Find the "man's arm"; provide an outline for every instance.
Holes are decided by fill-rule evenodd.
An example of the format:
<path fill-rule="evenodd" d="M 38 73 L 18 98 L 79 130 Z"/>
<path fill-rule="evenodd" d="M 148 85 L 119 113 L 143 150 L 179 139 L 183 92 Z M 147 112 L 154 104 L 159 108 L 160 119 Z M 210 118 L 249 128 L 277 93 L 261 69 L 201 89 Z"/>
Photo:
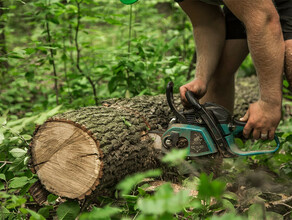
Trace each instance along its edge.
<path fill-rule="evenodd" d="M 225 23 L 223 14 L 221 8 L 218 6 L 210 5 L 199 1 L 189 0 L 185 0 L 179 4 L 183 10 L 184 10 L 189 17 L 192 23 L 194 32 L 194 37 L 196 45 L 197 58 L 196 73 L 196 79 L 185 85 L 180 88 L 180 92 L 183 104 L 187 103 L 185 96 L 185 92 L 189 90 L 194 92 L 199 99 L 206 93 L 207 89 L 207 85 L 217 66 L 221 55 L 225 40 Z"/>
<path fill-rule="evenodd" d="M 244 130 L 244 134 L 247 138 L 252 131 L 254 139 L 262 138 L 267 134 L 271 140 L 274 136 L 275 130 L 278 125 L 281 116 L 282 84 L 282 77 L 284 61 L 284 43 L 278 14 L 271 0 L 248 0 L 242 1 L 224 0 L 224 2 L 227 6 L 244 24 L 246 28 L 248 44 L 258 76 L 260 85 L 260 97 L 259 101 L 251 105 L 247 113 L 243 118 L 243 120 L 248 120 Z"/>

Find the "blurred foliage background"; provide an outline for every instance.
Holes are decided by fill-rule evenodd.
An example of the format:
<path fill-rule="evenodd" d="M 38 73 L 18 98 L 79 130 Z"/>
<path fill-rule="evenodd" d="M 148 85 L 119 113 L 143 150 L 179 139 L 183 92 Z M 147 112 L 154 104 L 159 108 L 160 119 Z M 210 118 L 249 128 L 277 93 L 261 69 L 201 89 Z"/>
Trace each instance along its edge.
<path fill-rule="evenodd" d="M 37 179 L 26 166 L 28 161 L 27 150 L 35 125 L 43 123 L 47 118 L 61 111 L 92 105 L 99 105 L 103 100 L 115 97 L 131 97 L 141 95 L 155 95 L 164 93 L 168 81 L 174 81 L 176 93 L 179 86 L 192 79 L 195 73 L 196 59 L 191 25 L 186 16 L 174 1 L 162 0 L 142 0 L 131 6 L 122 5 L 119 0 L 0 0 L 0 145 L 0 200 L 1 206 L 0 215 L 1 219 L 21 219 L 29 217 L 31 219 L 43 219 L 56 214 L 59 219 L 71 219 L 79 214 L 79 203 L 70 201 L 61 204 L 56 212 L 57 197 L 50 195 L 46 207 L 36 207 L 28 193 L 28 189 Z M 141 214 L 140 219 L 158 219 L 162 216 L 168 219 L 183 212 L 186 217 L 210 216 L 220 208 L 211 206 L 211 197 L 215 197 L 222 202 L 221 198 L 224 190 L 224 183 L 213 181 L 211 176 L 202 175 L 197 181 L 200 196 L 208 200 L 203 207 L 199 200 L 193 200 L 183 191 L 180 198 L 166 185 L 151 197 L 141 187 L 134 196 L 123 197 L 127 201 L 121 209 L 108 207 L 103 208 L 93 208 L 93 214 L 83 214 L 84 219 L 98 219 L 96 213 L 104 213 L 105 219 L 115 216 L 137 216 Z M 282 142 L 282 152 L 271 159 L 270 157 L 246 159 L 244 164 L 252 164 L 256 161 L 264 165 L 287 181 L 292 176 L 291 151 L 291 119 L 285 119 L 280 126 L 280 135 Z M 239 70 L 239 78 L 256 74 L 251 58 L 247 57 Z M 156 202 L 161 199 L 165 204 L 159 213 L 153 213 L 145 208 L 145 204 L 156 207 Z M 233 205 L 225 201 L 220 207 L 223 211 L 227 206 L 232 212 L 222 219 L 235 219 L 236 212 Z M 291 96 L 286 88 L 284 88 L 285 104 L 291 106 Z M 175 210 L 172 205 L 166 202 L 171 198 L 175 201 L 184 201 Z M 239 168 L 229 164 L 229 169 L 235 169 L 239 173 L 247 167 Z M 190 212 L 185 210 L 190 207 L 196 207 Z M 64 217 L 63 213 L 70 213 L 69 217 Z M 285 80 L 284 87 L 289 87 Z M 210 187 L 215 189 L 209 192 Z"/>

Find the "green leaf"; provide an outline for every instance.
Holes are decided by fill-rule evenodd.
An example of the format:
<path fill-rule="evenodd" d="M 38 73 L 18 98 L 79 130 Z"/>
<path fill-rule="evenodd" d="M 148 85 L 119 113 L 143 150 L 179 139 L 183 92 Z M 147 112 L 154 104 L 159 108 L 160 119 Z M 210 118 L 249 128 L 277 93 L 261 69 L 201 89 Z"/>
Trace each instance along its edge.
<path fill-rule="evenodd" d="M 59 220 L 68 220 L 75 219 L 78 215 L 80 211 L 80 208 L 78 202 L 74 201 L 67 201 L 63 203 L 57 208 L 57 215 Z"/>
<path fill-rule="evenodd" d="M 229 211 L 229 212 L 236 213 L 236 208 L 235 210 L 234 205 L 228 200 L 224 199 L 222 200 L 223 206 L 223 207 Z"/>
<path fill-rule="evenodd" d="M 59 197 L 53 194 L 49 194 L 47 198 L 48 202 L 51 203 L 55 203 L 57 198 Z"/>
<path fill-rule="evenodd" d="M 245 217 L 237 216 L 236 214 L 232 213 L 229 213 L 225 214 L 221 216 L 214 216 L 210 219 L 213 220 L 246 220 L 246 218 Z"/>
<path fill-rule="evenodd" d="M 24 156 L 27 152 L 27 150 L 24 150 L 19 148 L 15 148 L 13 149 L 10 151 L 9 151 L 11 155 L 15 158 L 19 158 Z"/>
<path fill-rule="evenodd" d="M 118 20 L 110 18 L 105 18 L 104 21 L 106 21 L 108 23 L 112 25 L 122 25 L 122 23 Z"/>
<path fill-rule="evenodd" d="M 163 162 L 168 163 L 175 165 L 183 161 L 186 157 L 188 153 L 188 149 L 179 149 L 181 150 L 176 149 L 172 149 L 170 152 L 165 155 L 162 159 Z"/>
<path fill-rule="evenodd" d="M 223 194 L 225 187 L 225 183 L 221 182 L 217 180 L 212 181 L 212 175 L 208 176 L 204 173 L 203 172 L 200 176 L 200 182 L 198 188 L 199 194 L 198 192 L 198 197 L 204 200 L 208 200 L 212 197 L 214 197 L 218 199 Z"/>
<path fill-rule="evenodd" d="M 28 178 L 25 176 L 21 177 L 17 177 L 13 178 L 9 184 L 9 187 L 12 188 L 20 188 L 27 184 L 28 182 Z"/>
<path fill-rule="evenodd" d="M 6 125 L 7 121 L 6 117 L 0 117 L 0 126 Z"/>
<path fill-rule="evenodd" d="M 27 48 L 23 49 L 26 51 L 26 54 L 30 55 L 36 52 L 35 48 Z"/>
<path fill-rule="evenodd" d="M 283 86 L 287 88 L 289 87 L 289 84 L 287 80 L 283 80 Z"/>
<path fill-rule="evenodd" d="M 1 173 L 0 174 L 0 179 L 4 180 L 5 182 L 6 180 L 6 178 L 5 174 Z"/>
<path fill-rule="evenodd" d="M 223 198 L 237 202 L 238 201 L 238 197 L 235 193 L 231 192 L 227 192 L 223 194 Z"/>
<path fill-rule="evenodd" d="M 47 118 L 51 117 L 59 112 L 61 107 L 63 106 L 61 105 L 58 106 L 49 111 L 42 113 L 35 122 L 35 124 L 43 124 L 47 119 Z"/>
<path fill-rule="evenodd" d="M 141 210 L 143 214 L 156 215 L 162 215 L 168 213 L 174 214 L 179 212 L 186 208 L 190 207 L 191 205 L 190 203 L 191 199 L 189 195 L 189 191 L 185 190 L 182 190 L 176 193 L 175 194 L 170 184 L 165 184 L 161 186 L 160 186 L 157 192 L 152 197 L 142 198 L 139 199 L 137 204 L 139 209 Z"/>
<path fill-rule="evenodd" d="M 4 183 L 2 182 L 0 182 L 0 191 L 5 189 Z"/>
<path fill-rule="evenodd" d="M 122 191 L 122 195 L 125 195 L 129 193 L 133 187 L 143 180 L 143 179 L 151 177 L 156 177 L 160 175 L 161 175 L 161 170 L 157 169 L 155 170 L 150 170 L 143 173 L 140 173 L 130 176 L 126 178 L 121 182 L 117 185 L 117 189 L 121 190 Z"/>
<path fill-rule="evenodd" d="M 108 89 L 110 93 L 112 93 L 117 89 L 118 83 L 117 77 L 112 77 L 110 81 L 108 83 Z"/>
<path fill-rule="evenodd" d="M 127 127 L 131 127 L 132 125 L 130 122 L 125 119 L 125 117 L 122 117 L 122 119 L 124 123 Z"/>
<path fill-rule="evenodd" d="M 29 135 L 27 134 L 23 134 L 25 135 L 22 135 L 22 138 L 27 141 L 31 140 L 33 138 Z"/>
<path fill-rule="evenodd" d="M 244 143 L 243 143 L 242 139 L 238 138 L 234 138 L 235 144 L 239 147 L 244 147 Z"/>
<path fill-rule="evenodd" d="M 263 205 L 258 204 L 254 204 L 250 206 L 248 212 L 248 220 L 255 220 L 264 219 L 263 207 L 264 209 Z"/>
<path fill-rule="evenodd" d="M 30 220 L 45 220 L 45 218 L 41 215 L 32 210 L 25 208 L 20 208 L 19 210 L 24 214 L 29 214 L 31 215 Z"/>
<path fill-rule="evenodd" d="M 34 72 L 33 71 L 29 71 L 25 73 L 25 77 L 28 82 L 31 82 L 34 78 Z"/>
<path fill-rule="evenodd" d="M 7 219 L 10 213 L 10 211 L 6 208 L 2 206 L 1 208 L 0 206 L 0 219 Z"/>
<path fill-rule="evenodd" d="M 49 218 L 50 214 L 50 210 L 54 209 L 53 208 L 53 206 L 47 206 L 43 207 L 38 210 L 38 214 L 39 214 L 46 218 Z"/>
<path fill-rule="evenodd" d="M 101 220 L 108 219 L 110 220 L 112 216 L 113 216 L 121 212 L 121 210 L 117 208 L 108 206 L 103 207 L 105 208 L 99 208 L 93 207 L 92 211 L 88 213 L 84 213 L 80 216 L 80 220 Z"/>
<path fill-rule="evenodd" d="M 13 209 L 17 207 L 23 206 L 26 202 L 27 200 L 24 198 L 19 196 L 13 195 L 11 197 L 11 203 L 9 203 L 6 207 L 6 208 L 11 209 Z"/>
<path fill-rule="evenodd" d="M 290 135 L 285 138 L 285 142 L 292 143 L 292 135 Z"/>
<path fill-rule="evenodd" d="M 24 163 L 25 157 L 18 157 L 20 158 L 16 158 L 10 166 L 8 170 L 11 171 L 18 171 L 22 169 L 23 169 L 25 164 Z"/>
<path fill-rule="evenodd" d="M 266 212 L 266 219 L 269 220 L 283 220 L 283 216 L 281 214 L 273 212 Z"/>
<path fill-rule="evenodd" d="M 2 144 L 4 139 L 5 139 L 3 131 L 0 129 L 0 144 Z"/>

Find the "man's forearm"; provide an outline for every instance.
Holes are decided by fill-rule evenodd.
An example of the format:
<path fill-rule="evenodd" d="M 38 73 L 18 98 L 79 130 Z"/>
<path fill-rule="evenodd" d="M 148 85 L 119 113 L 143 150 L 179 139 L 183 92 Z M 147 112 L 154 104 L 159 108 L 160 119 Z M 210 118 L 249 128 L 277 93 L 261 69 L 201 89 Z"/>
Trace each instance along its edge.
<path fill-rule="evenodd" d="M 240 3 L 230 0 L 224 0 L 227 5 L 245 25 L 247 33 L 247 38 L 251 55 L 257 72 L 260 84 L 260 98 L 262 101 L 280 106 L 281 102 L 281 95 L 282 77 L 284 62 L 284 43 L 278 14 L 271 0 L 252 0 L 240 1 Z"/>
<path fill-rule="evenodd" d="M 248 41 L 250 48 L 250 52 L 253 58 L 255 67 L 258 75 L 260 87 L 260 99 L 266 102 L 278 105 L 282 104 L 281 103 L 282 89 L 282 78 L 284 62 L 284 44 L 281 31 L 281 28 L 278 22 L 274 21 L 268 21 L 260 27 L 256 25 L 256 26 L 247 28 L 248 37 Z"/>

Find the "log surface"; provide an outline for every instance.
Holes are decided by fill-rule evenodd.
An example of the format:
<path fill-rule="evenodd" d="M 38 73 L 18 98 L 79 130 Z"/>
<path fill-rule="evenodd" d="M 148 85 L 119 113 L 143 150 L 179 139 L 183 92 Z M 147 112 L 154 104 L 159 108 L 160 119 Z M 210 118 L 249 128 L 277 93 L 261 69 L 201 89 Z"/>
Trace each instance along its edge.
<path fill-rule="evenodd" d="M 156 96 L 141 96 L 128 99 L 114 99 L 103 102 L 103 106 L 82 108 L 57 115 L 50 119 L 42 125 L 37 128 L 31 144 L 31 167 L 37 174 L 41 183 L 45 190 L 60 196 L 75 199 L 75 198 L 82 199 L 87 195 L 108 195 L 113 192 L 116 184 L 126 176 L 130 174 L 161 166 L 159 159 L 160 157 L 159 144 L 153 142 L 153 135 L 149 135 L 149 131 L 162 131 L 166 129 L 171 118 L 172 114 L 168 106 L 164 95 Z M 244 114 L 247 108 L 249 103 L 255 101 L 258 97 L 256 77 L 237 84 L 236 90 L 239 95 L 235 102 L 235 114 L 240 116 Z M 177 106 L 180 103 L 179 96 L 175 95 L 175 102 Z"/>
<path fill-rule="evenodd" d="M 31 152 L 33 160 L 34 167 L 43 185 L 45 185 L 47 190 L 55 194 L 70 198 L 77 198 L 88 193 L 89 189 L 94 188 L 98 184 L 102 171 L 101 151 L 100 151 L 98 142 L 84 129 L 70 121 L 62 120 L 57 121 L 49 121 L 39 128 L 34 138 L 33 147 Z"/>
<path fill-rule="evenodd" d="M 156 150 L 153 146 L 152 138 L 148 135 L 148 131 L 152 129 L 162 129 L 162 124 L 166 129 L 168 118 L 166 115 L 170 115 L 167 104 L 165 103 L 164 96 L 157 97 L 139 97 L 118 102 L 104 103 L 104 106 L 96 107 L 87 107 L 57 115 L 40 126 L 35 133 L 31 146 L 32 166 L 35 170 L 41 182 L 48 191 L 60 196 L 74 199 L 77 198 L 81 199 L 90 194 L 94 191 L 103 194 L 112 187 L 124 177 L 135 172 L 157 167 Z"/>

